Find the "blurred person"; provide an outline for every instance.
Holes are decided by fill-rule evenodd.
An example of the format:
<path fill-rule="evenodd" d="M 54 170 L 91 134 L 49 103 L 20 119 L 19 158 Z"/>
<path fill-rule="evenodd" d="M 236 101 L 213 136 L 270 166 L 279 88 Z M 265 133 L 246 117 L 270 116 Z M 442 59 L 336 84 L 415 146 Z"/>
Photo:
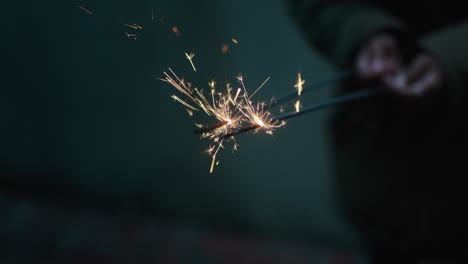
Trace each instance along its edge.
<path fill-rule="evenodd" d="M 336 110 L 330 128 L 335 155 L 333 167 L 336 174 L 339 209 L 358 231 L 369 250 L 375 263 L 389 263 L 434 261 L 461 260 L 467 240 L 467 220 L 466 189 L 463 184 L 466 173 L 465 152 L 468 148 L 468 115 L 465 103 L 468 89 L 468 14 L 454 1 L 404 1 L 288 0 L 292 13 L 308 40 L 341 70 L 354 69 L 354 77 L 340 83 L 339 94 L 367 87 L 382 87 L 390 91 L 382 95 L 345 104 Z"/>

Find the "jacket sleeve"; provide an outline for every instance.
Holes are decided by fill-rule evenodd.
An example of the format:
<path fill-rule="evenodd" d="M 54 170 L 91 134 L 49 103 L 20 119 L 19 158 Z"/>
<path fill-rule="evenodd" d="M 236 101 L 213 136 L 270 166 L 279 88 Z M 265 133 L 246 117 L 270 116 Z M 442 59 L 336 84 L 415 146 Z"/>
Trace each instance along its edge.
<path fill-rule="evenodd" d="M 358 49 L 367 38 L 380 31 L 388 31 L 394 33 L 399 36 L 405 37 L 408 35 L 406 27 L 401 21 L 382 10 L 376 7 L 356 1 L 322 0 L 289 0 L 289 5 L 293 18 L 300 26 L 308 41 L 324 54 L 329 57 L 334 64 L 339 67 L 351 66 L 352 60 Z"/>
<path fill-rule="evenodd" d="M 421 46 L 434 56 L 443 71 L 446 92 L 449 102 L 449 104 L 459 106 L 465 98 L 462 95 L 467 92 L 468 78 L 468 20 L 455 26 L 451 26 L 431 34 L 425 37 L 421 40 Z"/>

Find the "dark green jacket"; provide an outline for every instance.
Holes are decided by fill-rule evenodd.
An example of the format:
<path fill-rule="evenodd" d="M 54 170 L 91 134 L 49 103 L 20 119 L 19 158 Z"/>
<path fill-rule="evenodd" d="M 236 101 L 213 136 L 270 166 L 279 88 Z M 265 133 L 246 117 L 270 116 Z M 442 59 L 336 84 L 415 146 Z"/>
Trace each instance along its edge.
<path fill-rule="evenodd" d="M 462 183 L 467 173 L 466 163 L 468 112 L 465 105 L 468 81 L 468 14 L 456 1 L 363 1 L 289 0 L 293 15 L 300 25 L 307 39 L 339 68 L 351 69 L 357 51 L 371 35 L 383 31 L 394 33 L 404 46 L 406 59 L 410 60 L 418 51 L 425 50 L 432 54 L 444 71 L 444 87 L 436 93 L 417 100 L 404 98 L 389 94 L 348 104 L 338 109 L 331 125 L 331 133 L 336 153 L 334 168 L 336 172 L 338 192 L 338 203 L 342 211 L 356 226 L 370 246 L 391 249 L 402 254 L 422 254 L 441 252 L 429 249 L 455 249 L 460 246 L 459 239 L 467 240 L 466 211 L 466 187 Z M 356 80 L 348 80 L 339 88 L 341 92 L 376 84 L 363 83 Z"/>

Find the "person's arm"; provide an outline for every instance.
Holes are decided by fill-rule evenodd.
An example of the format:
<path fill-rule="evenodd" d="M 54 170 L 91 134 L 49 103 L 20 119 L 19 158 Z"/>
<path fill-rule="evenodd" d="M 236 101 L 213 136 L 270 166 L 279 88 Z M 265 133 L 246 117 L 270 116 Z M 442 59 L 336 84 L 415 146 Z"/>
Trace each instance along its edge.
<path fill-rule="evenodd" d="M 289 4 L 293 17 L 297 21 L 308 40 L 323 53 L 329 57 L 336 66 L 343 67 L 347 67 L 352 66 L 353 60 L 358 50 L 369 37 L 379 32 L 389 32 L 401 38 L 407 38 L 407 30 L 405 25 L 401 21 L 378 8 L 363 4 L 356 1 L 322 0 L 289 0 Z"/>

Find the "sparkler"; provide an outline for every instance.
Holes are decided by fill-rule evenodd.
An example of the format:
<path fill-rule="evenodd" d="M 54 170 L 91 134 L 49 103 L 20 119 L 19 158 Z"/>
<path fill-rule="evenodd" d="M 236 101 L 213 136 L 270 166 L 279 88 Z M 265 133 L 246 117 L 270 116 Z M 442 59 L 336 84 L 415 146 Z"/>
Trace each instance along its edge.
<path fill-rule="evenodd" d="M 301 94 L 303 94 L 315 90 L 328 84 L 348 78 L 353 75 L 353 71 L 345 71 L 336 74 L 328 78 L 314 82 L 307 87 L 302 89 Z M 265 109 L 270 109 L 270 108 L 285 102 L 294 98 L 299 97 L 298 92 L 295 91 L 287 94 L 277 99 L 272 101 L 264 106 Z M 194 131 L 195 134 L 202 134 L 214 129 L 221 127 L 226 124 L 220 123 L 210 126 L 206 127 L 199 130 Z M 295 107 L 298 113 L 298 110 L 296 106 Z M 304 82 L 303 79 L 299 81 Z"/>
<path fill-rule="evenodd" d="M 276 123 L 294 117 L 307 113 L 315 111 L 331 106 L 347 102 L 364 98 L 377 95 L 383 93 L 383 90 L 375 89 L 365 89 L 354 92 L 352 92 L 334 98 L 321 103 L 304 108 L 301 110 L 287 113 L 271 118 L 270 122 Z M 221 140 L 239 135 L 240 134 L 257 129 L 261 127 L 259 124 L 252 124 L 252 125 L 244 127 L 230 133 L 226 134 L 221 137 Z"/>
<path fill-rule="evenodd" d="M 202 112 L 218 120 L 219 124 L 206 131 L 201 134 L 201 138 L 206 138 L 212 141 L 212 144 L 206 152 L 212 157 L 210 172 L 213 172 L 214 167 L 217 163 L 216 160 L 219 150 L 224 147 L 224 143 L 227 135 L 231 134 L 245 124 L 259 128 L 257 131 L 262 130 L 271 135 L 275 129 L 285 124 L 281 120 L 276 121 L 271 119 L 270 114 L 264 103 L 259 102 L 254 104 L 251 99 L 254 94 L 266 84 L 270 77 L 267 78 L 256 90 L 252 95 L 249 95 L 242 75 L 237 76 L 236 79 L 240 86 L 233 98 L 231 84 L 227 83 L 225 92 L 218 92 L 216 89 L 216 82 L 213 80 L 208 83 L 210 90 L 211 101 L 207 98 L 201 89 L 193 88 L 191 84 L 181 79 L 170 67 L 168 72 L 163 72 L 165 77 L 159 79 L 169 83 L 181 93 L 187 97 L 186 102 L 175 95 L 170 96 L 176 101 L 183 105 L 192 116 L 193 111 Z M 228 139 L 234 141 L 233 150 L 237 150 L 237 144 L 232 137 Z"/>
<path fill-rule="evenodd" d="M 270 78 L 269 76 L 255 91 L 252 95 L 248 94 L 242 74 L 235 78 L 241 87 L 237 88 L 235 96 L 232 98 L 232 89 L 231 84 L 226 83 L 226 93 L 216 92 L 216 82 L 213 80 L 207 83 L 210 89 L 211 101 L 207 99 L 202 90 L 196 88 L 192 88 L 191 84 L 178 77 L 173 70 L 169 67 L 169 73 L 163 72 L 165 76 L 162 80 L 169 83 L 179 91 L 186 96 L 190 103 L 181 99 L 175 95 L 171 97 L 185 107 L 191 117 L 194 111 L 202 112 L 217 119 L 219 123 L 207 128 L 197 131 L 204 138 L 211 140 L 210 146 L 206 152 L 211 156 L 210 174 L 212 173 L 215 167 L 219 162 L 217 159 L 219 150 L 224 147 L 223 142 L 233 141 L 233 151 L 237 149 L 237 144 L 235 140 L 235 136 L 251 131 L 257 132 L 262 131 L 268 134 L 272 134 L 275 129 L 285 125 L 285 120 L 331 106 L 376 95 L 381 93 L 384 90 L 376 89 L 365 89 L 349 93 L 333 98 L 321 103 L 313 105 L 300 109 L 301 104 L 298 99 L 294 105 L 295 111 L 279 115 L 271 118 L 270 107 L 299 95 L 295 92 L 284 96 L 273 104 L 273 100 L 268 104 L 258 102 L 255 104 L 250 100 L 266 83 Z M 302 90 L 302 92 L 311 90 L 325 84 L 351 76 L 352 72 L 342 72 L 330 78 L 316 82 L 312 86 Z M 304 83 L 299 74 L 297 88 Z M 199 128 L 203 125 L 196 124 Z M 191 56 L 186 53 L 187 58 Z"/>

